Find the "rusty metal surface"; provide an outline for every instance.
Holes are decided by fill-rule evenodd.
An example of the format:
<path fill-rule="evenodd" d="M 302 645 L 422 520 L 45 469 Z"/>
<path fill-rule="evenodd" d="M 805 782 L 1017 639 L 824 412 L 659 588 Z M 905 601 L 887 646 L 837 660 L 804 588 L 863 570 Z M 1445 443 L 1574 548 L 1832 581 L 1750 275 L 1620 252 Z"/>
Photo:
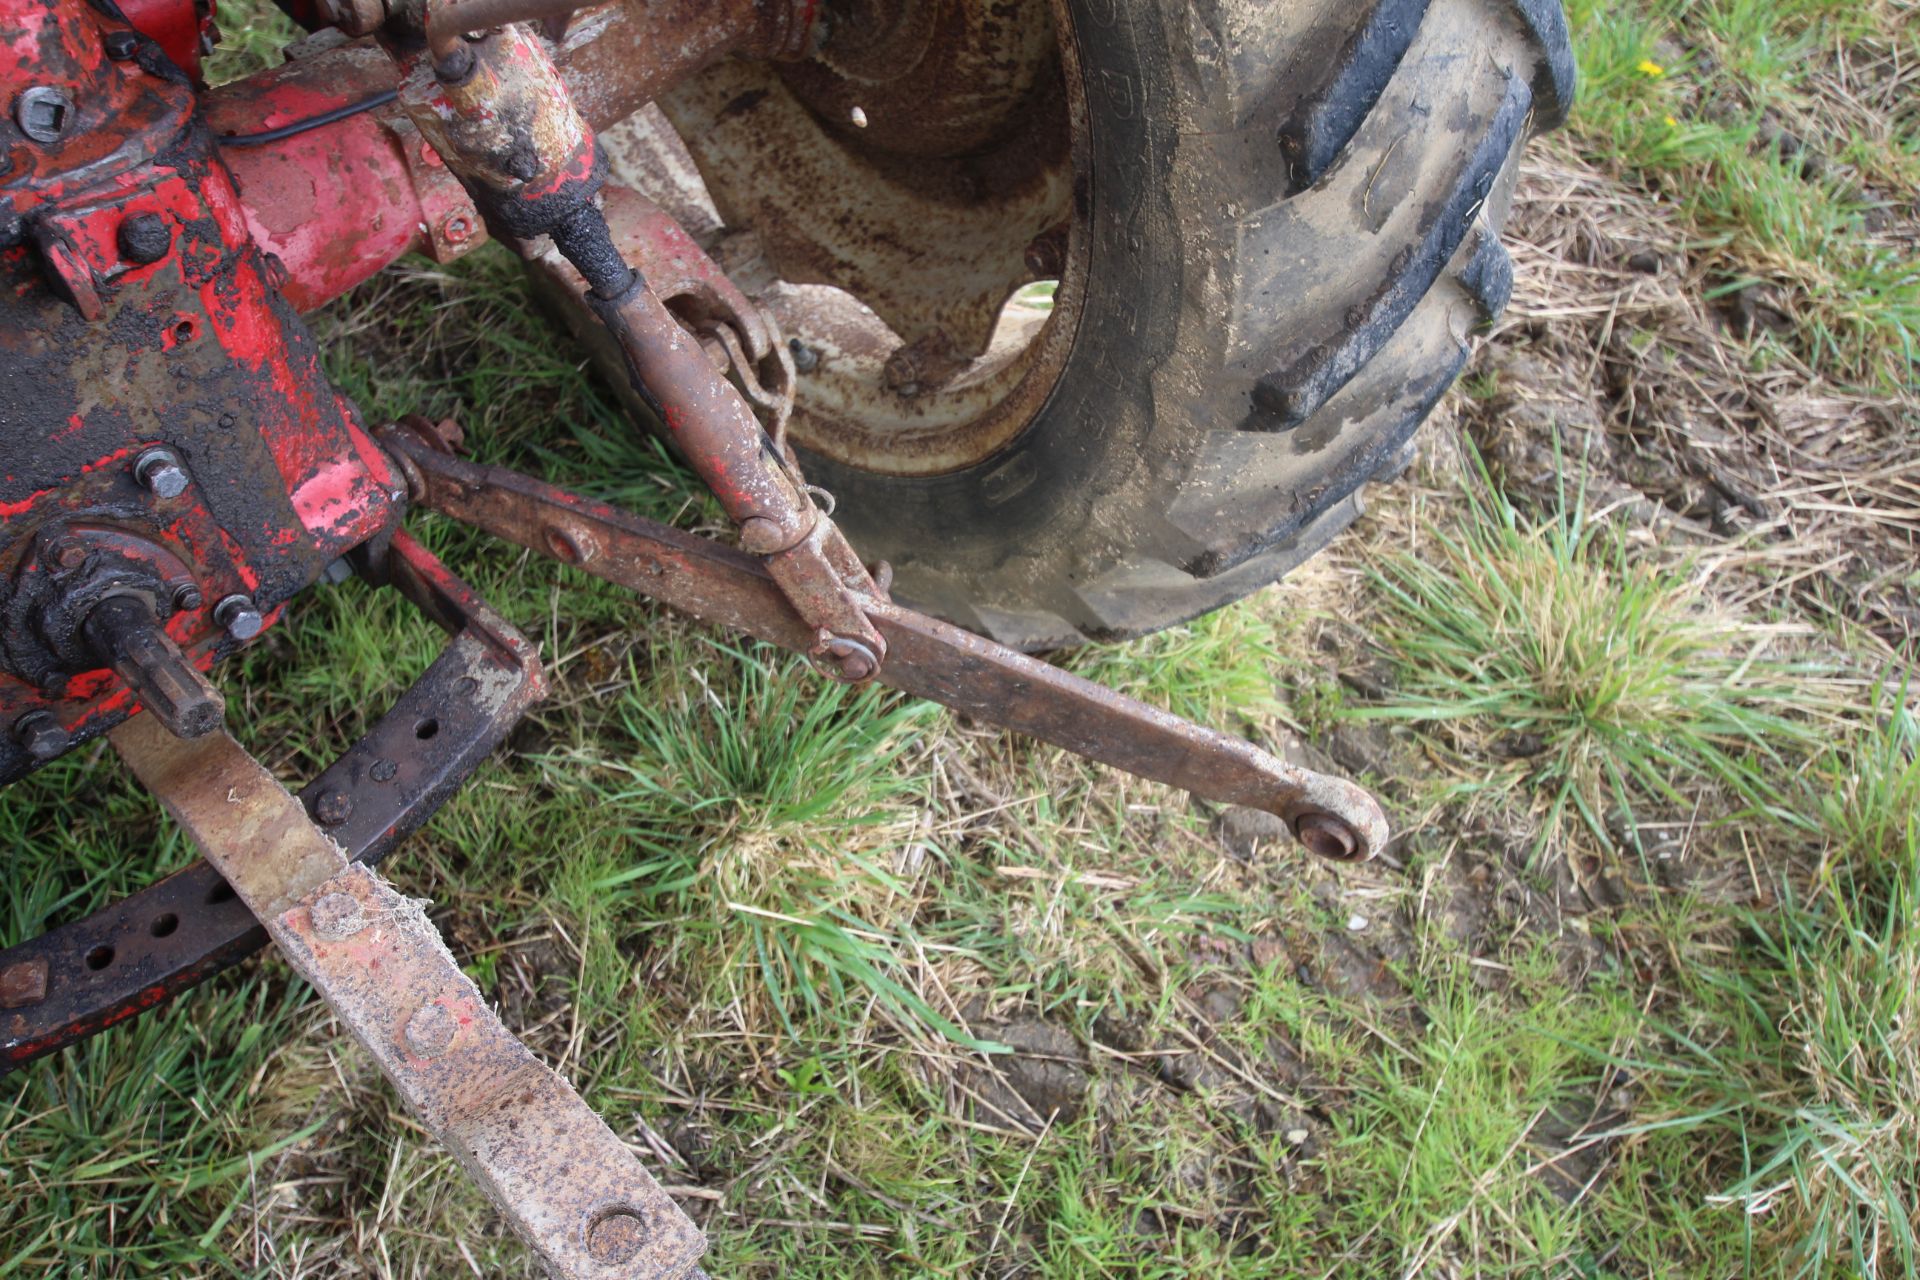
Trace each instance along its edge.
<path fill-rule="evenodd" d="M 374 865 L 429 818 L 498 746 L 544 689 L 534 647 L 405 533 L 397 534 L 387 565 L 392 584 L 453 636 L 446 649 L 376 725 L 300 792 L 301 803 L 354 860 Z M 217 872 L 203 860 L 105 909 L 0 952 L 0 971 L 35 965 L 47 980 L 36 999 L 20 1001 L 0 1022 L 0 1074 L 151 1009 L 264 947 L 267 935 Z"/>
<path fill-rule="evenodd" d="M 977 464 L 1016 438 L 1046 401 L 1073 345 L 1089 243 L 1079 223 L 1098 194 L 1086 187 L 1086 114 L 1071 42 L 1059 43 L 1046 0 L 993 5 L 974 0 L 862 0 L 833 7 L 817 56 L 793 66 L 733 60 L 712 67 L 660 98 L 725 224 L 728 243 L 751 239 L 773 284 L 749 289 L 807 354 L 793 424 L 795 445 L 851 466 L 896 475 L 935 475 Z M 1059 280 L 1050 309 L 1006 305 L 1015 288 L 1038 277 Z M 613 130 L 646 129 L 645 119 Z M 614 155 L 632 148 L 610 140 Z"/>
<path fill-rule="evenodd" d="M 743 294 L 673 215 L 639 192 L 609 182 L 601 192 L 601 208 L 616 252 L 643 275 L 650 290 L 669 311 L 703 340 L 712 336 L 725 348 L 742 393 L 765 413 L 768 431 L 778 449 L 782 447 L 794 391 L 795 372 L 791 354 L 773 320 Z M 592 352 L 603 372 L 636 413 L 650 414 L 652 409 L 628 383 L 619 344 L 587 306 L 588 283 L 557 249 L 549 249 L 531 260 L 536 282 L 560 304 L 557 308 L 572 331 Z"/>
<path fill-rule="evenodd" d="M 345 851 L 333 839 L 317 835 L 304 810 L 225 733 L 213 732 L 188 742 L 175 737 L 152 716 L 137 716 L 110 732 L 109 739 L 146 787 L 160 798 L 257 918 L 277 915 L 348 865 Z M 285 805 L 274 802 L 276 793 L 287 796 Z"/>
<path fill-rule="evenodd" d="M 367 867 L 348 864 L 341 848 L 312 824 L 301 804 L 224 732 L 183 744 L 144 716 L 115 729 L 110 740 L 260 919 L 291 963 L 372 1056 L 419 1121 L 457 1156 L 552 1275 L 564 1280 L 677 1280 L 695 1268 L 705 1240 L 621 1141 L 567 1084 L 514 1038 L 456 963 L 416 900 L 404 899 Z"/>
<path fill-rule="evenodd" d="M 1152 780 L 1179 787 L 1210 801 L 1258 808 L 1284 818 L 1311 852 L 1338 860 L 1365 861 L 1385 846 L 1388 825 L 1378 804 L 1365 790 L 1347 781 L 1297 768 L 1246 742 L 1197 725 L 926 616 L 873 598 L 866 611 L 889 647 L 877 680 Z M 547 555 L 558 544 L 578 549 L 577 567 L 690 614 L 798 652 L 810 652 L 817 640 L 761 559 L 504 470 L 465 462 L 404 434 L 382 436 L 409 463 L 415 503 Z"/>
<path fill-rule="evenodd" d="M 904 342 L 940 330 L 967 356 L 984 352 L 1002 303 L 1027 278 L 1026 246 L 1066 218 L 1071 208 L 1070 141 L 1047 0 L 988 5 L 960 0 L 901 0 L 865 21 L 842 22 L 813 60 L 790 67 L 743 61 L 723 63 L 662 97 L 662 107 L 687 143 L 729 227 L 757 231 L 779 276 L 793 283 L 835 284 L 871 306 Z M 859 49 L 861 32 L 897 22 L 914 30 L 894 41 L 879 36 Z"/>
<path fill-rule="evenodd" d="M 818 35 L 821 4 L 814 0 L 616 0 L 576 11 L 557 40 L 557 60 L 583 114 L 595 128 L 603 128 L 628 117 L 688 77 L 734 53 L 754 58 L 790 59 L 806 55 Z"/>

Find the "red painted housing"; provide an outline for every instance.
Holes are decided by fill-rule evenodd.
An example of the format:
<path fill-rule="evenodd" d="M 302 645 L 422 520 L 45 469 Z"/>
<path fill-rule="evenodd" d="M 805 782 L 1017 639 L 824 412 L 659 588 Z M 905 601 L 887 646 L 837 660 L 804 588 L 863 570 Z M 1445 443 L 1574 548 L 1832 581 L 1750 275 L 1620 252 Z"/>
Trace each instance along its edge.
<path fill-rule="evenodd" d="M 0 612 L 19 609 L 90 574 L 130 538 L 191 571 L 193 605 L 157 601 L 165 630 L 201 670 L 242 644 L 214 619 L 218 601 L 244 595 L 271 621 L 281 606 L 344 553 L 389 534 L 398 524 L 403 482 L 323 375 L 318 350 L 283 290 L 287 269 L 254 241 L 255 224 L 180 72 L 148 50 L 140 56 L 111 56 L 125 27 L 79 0 L 0 0 L 0 100 L 13 104 L 34 90 L 41 138 L 31 137 L 14 112 L 0 127 L 8 167 L 0 172 Z M 0 782 L 33 767 L 15 730 L 22 715 L 49 712 L 75 742 L 100 732 L 133 710 L 131 695 L 105 667 L 49 673 L 31 616 L 8 614 L 0 646 Z M 183 493 L 156 492 L 133 473 L 135 458 L 154 445 L 172 450 L 190 479 Z M 413 238 L 391 227 L 371 255 L 373 269 Z"/>
<path fill-rule="evenodd" d="M 396 106 L 388 105 L 296 133 L 267 145 L 222 145 L 221 154 L 239 189 L 253 238 L 285 267 L 284 293 L 301 310 L 310 310 L 342 294 L 408 252 L 424 252 L 446 262 L 485 241 L 485 230 L 465 191 Z M 374 41 L 360 40 L 328 48 L 210 92 L 205 99 L 207 119 L 217 137 L 274 131 L 372 100 L 398 83 L 394 62 Z"/>

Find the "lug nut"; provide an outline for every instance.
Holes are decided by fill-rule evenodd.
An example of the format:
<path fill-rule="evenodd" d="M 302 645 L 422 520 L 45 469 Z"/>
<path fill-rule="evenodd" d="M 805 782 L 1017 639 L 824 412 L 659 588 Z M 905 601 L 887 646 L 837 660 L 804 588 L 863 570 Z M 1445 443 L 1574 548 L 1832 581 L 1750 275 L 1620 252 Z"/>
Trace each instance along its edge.
<path fill-rule="evenodd" d="M 129 262 L 139 265 L 151 264 L 164 258 L 170 249 L 172 234 L 164 219 L 158 214 L 149 212 L 132 215 L 120 223 L 116 237 L 121 256 Z"/>
<path fill-rule="evenodd" d="M 42 762 L 54 759 L 65 751 L 70 744 L 71 734 L 47 711 L 33 711 L 19 717 L 14 723 L 13 734 L 16 741 L 34 760 Z"/>
<path fill-rule="evenodd" d="M 163 446 L 144 451 L 135 461 L 133 472 L 137 481 L 156 496 L 166 501 L 178 497 L 188 488 L 189 477 L 178 455 Z"/>
<path fill-rule="evenodd" d="M 171 599 L 175 612 L 184 612 L 196 610 L 204 605 L 204 597 L 196 584 L 188 583 L 176 588 Z"/>
<path fill-rule="evenodd" d="M 234 638 L 243 641 L 250 640 L 259 634 L 265 624 L 263 616 L 251 598 L 243 594 L 235 594 L 224 598 L 215 606 L 214 621 Z"/>

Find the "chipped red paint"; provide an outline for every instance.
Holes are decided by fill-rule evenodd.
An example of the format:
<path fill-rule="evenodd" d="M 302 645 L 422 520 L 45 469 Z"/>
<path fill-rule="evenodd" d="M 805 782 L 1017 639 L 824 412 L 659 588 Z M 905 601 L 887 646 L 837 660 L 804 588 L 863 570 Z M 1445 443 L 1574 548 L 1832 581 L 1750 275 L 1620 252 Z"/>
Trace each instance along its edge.
<path fill-rule="evenodd" d="M 403 487 L 390 462 L 367 438 L 351 405 L 325 380 L 317 349 L 288 300 L 295 279 L 255 238 L 275 217 L 246 200 L 227 164 L 248 149 L 218 149 L 213 129 L 196 118 L 193 89 L 155 58 L 107 59 L 103 42 L 124 24 L 79 0 L 0 0 L 0 96 L 11 102 L 26 85 L 61 88 L 76 107 L 59 145 L 14 148 L 3 188 L 28 233 L 0 262 L 0 453 L 9 463 L 0 491 L 0 602 L 53 600 L 63 590 L 42 549 L 85 528 L 92 547 L 122 530 L 190 573 L 198 605 L 157 604 L 162 627 L 201 672 L 241 646 L 212 619 L 213 604 L 231 593 L 248 595 L 271 626 L 287 601 L 334 559 L 396 527 Z M 24 712 L 49 709 L 76 742 L 104 731 L 136 709 L 133 697 L 108 670 L 78 671 L 43 647 L 23 657 L 0 645 L 0 783 L 32 766 L 7 730 Z M 372 242 L 357 277 L 315 269 L 300 286 L 306 302 L 321 301 L 420 241 L 415 232 L 338 195 L 345 171 L 321 170 L 324 224 L 302 243 L 315 244 L 372 221 L 388 238 Z M 223 98 L 228 117 L 250 110 L 245 129 L 268 128 L 333 105 L 356 85 L 343 81 L 330 99 L 298 76 L 268 76 Z M 357 165 L 384 162 L 410 193 L 399 143 L 372 117 L 356 117 L 348 134 L 368 145 L 343 150 L 336 126 L 295 136 L 297 153 Z M 166 499 L 133 477 L 134 457 L 155 445 L 172 450 L 190 478 L 186 491 Z M 134 217 L 166 229 L 155 258 L 130 259 L 122 228 Z M 140 10 L 156 41 L 170 30 L 158 1 Z M 274 242 L 305 268 L 319 261 L 282 236 Z M 242 168 L 258 183 L 267 168 Z"/>
<path fill-rule="evenodd" d="M 440 182 L 423 198 L 407 155 L 410 145 L 421 168 L 444 169 L 439 157 L 390 112 L 363 112 L 269 145 L 225 148 L 221 154 L 240 196 L 240 209 L 254 241 L 278 258 L 287 275 L 281 291 L 300 310 L 309 310 L 337 297 L 406 253 L 433 249 L 431 227 L 445 224 L 451 215 L 465 212 L 470 248 L 482 242 L 481 221 L 455 182 Z M 212 90 L 206 99 L 207 120 L 215 135 L 265 131 L 356 103 L 397 85 L 397 72 L 389 56 L 372 40 L 362 40 Z"/>
<path fill-rule="evenodd" d="M 154 40 L 169 59 L 197 82 L 201 77 L 201 52 L 203 39 L 212 35 L 216 6 L 211 0 L 119 0 L 121 10 L 133 27 Z"/>

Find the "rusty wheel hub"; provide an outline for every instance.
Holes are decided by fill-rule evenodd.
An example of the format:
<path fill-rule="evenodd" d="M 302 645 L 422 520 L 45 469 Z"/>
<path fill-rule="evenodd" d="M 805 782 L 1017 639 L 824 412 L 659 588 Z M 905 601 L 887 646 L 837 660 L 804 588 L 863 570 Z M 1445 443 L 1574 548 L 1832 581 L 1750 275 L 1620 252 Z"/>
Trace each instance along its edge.
<path fill-rule="evenodd" d="M 862 469 L 896 475 L 934 475 L 979 463 L 1011 441 L 1043 405 L 1071 346 L 1086 254 L 1073 216 L 1085 127 L 1070 50 L 1049 0 L 842 0 L 826 12 L 827 34 L 815 58 L 795 63 L 722 62 L 661 102 L 697 169 L 681 199 L 709 200 L 725 230 L 715 254 L 758 294 L 792 341 L 800 379 L 791 437 L 805 449 Z M 621 175 L 639 186 L 657 186 L 656 175 Z M 1024 288 L 1038 281 L 1058 281 L 1054 290 Z"/>

